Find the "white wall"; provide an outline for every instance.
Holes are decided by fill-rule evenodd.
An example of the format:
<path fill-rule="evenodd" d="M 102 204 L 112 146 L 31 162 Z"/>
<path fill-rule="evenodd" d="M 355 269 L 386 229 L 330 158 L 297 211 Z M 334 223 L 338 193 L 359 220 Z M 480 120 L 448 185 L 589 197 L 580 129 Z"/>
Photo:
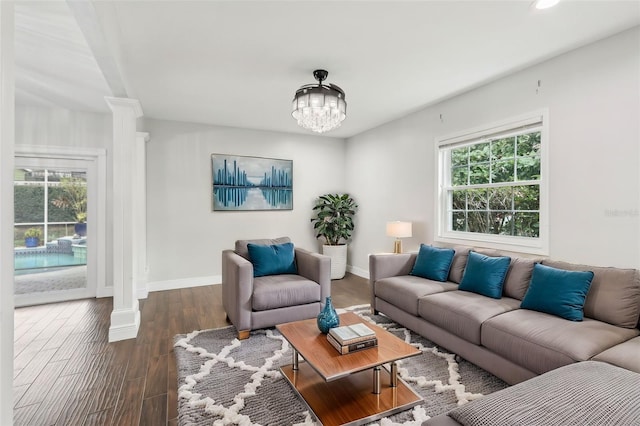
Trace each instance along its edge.
<path fill-rule="evenodd" d="M 13 424 L 13 371 L 14 351 L 13 347 L 14 335 L 14 306 L 12 281 L 14 272 L 12 255 L 13 249 L 13 229 L 14 213 L 12 207 L 6 208 L 13 204 L 14 137 L 15 91 L 14 21 L 14 2 L 2 2 L 0 6 L 0 177 L 0 282 L 2 286 L 0 290 L 0 424 Z"/>
<path fill-rule="evenodd" d="M 289 236 L 296 245 L 315 251 L 319 248 L 310 224 L 311 208 L 315 199 L 323 193 L 344 191 L 345 173 L 345 143 L 343 139 L 260 131 L 148 119 L 144 119 L 143 130 L 150 133 L 150 140 L 147 144 L 147 228 L 149 286 L 150 290 L 193 284 L 204 284 L 221 278 L 221 251 L 233 247 L 236 239 Z M 288 159 L 293 160 L 293 211 L 212 212 L 211 157 L 212 153 Z"/>
<path fill-rule="evenodd" d="M 360 207 L 354 241 L 351 246 L 351 265 L 355 271 L 368 270 L 368 254 L 392 250 L 392 239 L 385 236 L 385 222 L 391 220 L 408 220 L 414 222 L 414 237 L 404 241 L 404 250 L 416 250 L 421 242 L 432 243 L 434 234 L 434 196 L 435 138 L 516 116 L 543 108 L 549 108 L 550 208 L 550 233 L 549 256 L 563 260 L 605 266 L 640 267 L 639 183 L 640 153 L 640 28 L 636 28 L 573 51 L 346 140 L 347 188 L 358 200 Z M 536 92 L 538 79 L 542 87 Z"/>
<path fill-rule="evenodd" d="M 16 111 L 15 124 L 17 145 L 43 145 L 88 148 L 97 148 L 110 149 L 112 145 L 112 119 L 111 114 L 102 114 L 86 112 L 73 111 L 61 108 L 48 108 L 32 106 L 16 105 Z"/>

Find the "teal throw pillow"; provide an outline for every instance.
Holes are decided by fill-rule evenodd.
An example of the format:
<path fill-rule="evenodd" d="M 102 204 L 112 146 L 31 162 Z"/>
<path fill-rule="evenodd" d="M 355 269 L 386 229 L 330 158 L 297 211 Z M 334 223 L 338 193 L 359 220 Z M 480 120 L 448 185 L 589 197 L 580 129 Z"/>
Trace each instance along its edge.
<path fill-rule="evenodd" d="M 458 289 L 472 292 L 496 299 L 500 299 L 502 295 L 503 283 L 510 265 L 511 258 L 506 256 L 502 257 L 490 257 L 471 251 L 469 255 L 466 267 Z"/>
<path fill-rule="evenodd" d="M 521 303 L 521 308 L 552 314 L 573 321 L 583 321 L 583 306 L 594 275 L 592 271 L 571 271 L 559 269 L 539 264 L 535 264 L 529 287 Z"/>
<path fill-rule="evenodd" d="M 297 268 L 295 262 L 295 253 L 293 243 L 287 243 L 271 245 L 261 245 L 249 243 L 247 246 L 250 260 L 253 265 L 254 273 L 254 277 L 284 274 L 297 274 Z"/>
<path fill-rule="evenodd" d="M 412 270 L 409 274 L 416 276 L 442 282 L 447 281 L 449 273 L 455 252 L 455 250 L 435 247 L 429 245 L 421 244 L 420 249 Z"/>

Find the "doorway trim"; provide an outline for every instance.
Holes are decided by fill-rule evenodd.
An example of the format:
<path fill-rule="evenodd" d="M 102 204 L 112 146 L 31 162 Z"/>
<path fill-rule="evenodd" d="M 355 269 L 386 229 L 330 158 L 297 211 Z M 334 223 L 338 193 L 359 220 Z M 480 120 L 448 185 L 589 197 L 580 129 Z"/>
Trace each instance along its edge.
<path fill-rule="evenodd" d="M 95 282 L 95 297 L 109 297 L 113 295 L 113 287 L 106 287 L 106 256 L 107 252 L 106 237 L 106 192 L 107 188 L 106 157 L 106 150 L 98 148 L 83 148 L 34 145 L 15 145 L 15 163 L 17 167 L 20 163 L 20 159 L 67 160 L 78 160 L 91 163 L 87 169 L 88 185 L 88 213 L 95 225 L 93 230 L 89 229 L 88 232 L 95 235 L 95 242 L 92 246 L 94 250 L 89 249 L 87 255 L 87 280 Z M 34 303 L 47 303 L 46 296 L 42 295 L 33 299 Z M 55 296 L 57 292 L 52 292 L 51 297 Z"/>

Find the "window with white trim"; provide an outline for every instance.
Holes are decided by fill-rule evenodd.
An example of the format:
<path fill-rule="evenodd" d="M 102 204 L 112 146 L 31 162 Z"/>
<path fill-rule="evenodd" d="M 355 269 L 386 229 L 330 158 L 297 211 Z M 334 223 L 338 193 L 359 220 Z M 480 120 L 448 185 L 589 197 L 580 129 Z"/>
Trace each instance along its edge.
<path fill-rule="evenodd" d="M 468 240 L 499 248 L 542 253 L 546 252 L 546 223 L 547 211 L 545 177 L 546 165 L 545 154 L 546 130 L 543 112 L 534 115 L 502 123 L 441 140 L 437 144 L 439 163 L 438 178 L 439 182 L 438 201 L 438 241 Z"/>

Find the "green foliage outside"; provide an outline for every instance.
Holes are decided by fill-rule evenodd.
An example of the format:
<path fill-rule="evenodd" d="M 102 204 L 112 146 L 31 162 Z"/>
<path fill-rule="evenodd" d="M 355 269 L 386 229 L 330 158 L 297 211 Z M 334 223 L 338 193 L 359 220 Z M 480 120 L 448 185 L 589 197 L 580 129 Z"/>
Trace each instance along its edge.
<path fill-rule="evenodd" d="M 25 238 L 38 238 L 38 239 L 42 238 L 42 231 L 40 228 L 36 227 L 32 227 L 28 229 L 27 230 L 24 235 Z"/>
<path fill-rule="evenodd" d="M 14 188 L 14 202 L 15 224 L 24 223 L 44 222 L 44 186 L 30 186 L 16 185 Z M 76 220 L 73 213 L 69 209 L 65 209 L 57 207 L 53 204 L 53 200 L 59 197 L 64 190 L 60 187 L 54 186 L 49 187 L 48 222 L 73 222 Z"/>
<path fill-rule="evenodd" d="M 14 208 L 15 216 L 14 237 L 14 247 L 23 247 L 25 243 L 25 234 L 32 225 L 19 225 L 23 223 L 40 223 L 45 222 L 44 213 L 44 187 L 41 185 L 14 185 Z M 66 194 L 67 189 L 62 185 L 58 186 L 50 185 L 48 189 L 48 222 L 65 222 L 67 223 L 57 225 L 49 224 L 47 229 L 48 233 L 42 241 L 52 241 L 64 236 L 74 235 L 74 228 L 73 223 L 78 222 L 76 213 L 70 208 L 57 207 L 54 201 L 63 198 Z M 44 231 L 44 226 L 36 226 L 42 234 Z M 86 195 L 86 185 L 84 188 Z"/>
<path fill-rule="evenodd" d="M 14 201 L 15 223 L 44 222 L 44 188 L 37 186 L 14 186 Z"/>
<path fill-rule="evenodd" d="M 52 197 L 52 203 L 54 206 L 72 213 L 77 222 L 84 223 L 87 218 L 87 189 L 85 180 L 81 178 L 62 178 L 60 187 L 61 191 L 56 197 Z"/>
<path fill-rule="evenodd" d="M 539 237 L 540 185 L 535 182 L 540 180 L 540 132 L 525 134 L 476 144 L 451 150 L 451 184 L 455 188 L 449 191 L 453 231 L 475 232 L 526 237 Z M 502 183 L 506 185 L 495 186 Z"/>
<path fill-rule="evenodd" d="M 358 207 L 353 199 L 347 194 L 326 194 L 321 196 L 317 199 L 313 209 L 315 216 L 311 220 L 314 226 L 317 238 L 324 238 L 327 245 L 338 245 L 342 242 L 345 243 L 349 241 L 354 228 L 353 218 Z"/>

